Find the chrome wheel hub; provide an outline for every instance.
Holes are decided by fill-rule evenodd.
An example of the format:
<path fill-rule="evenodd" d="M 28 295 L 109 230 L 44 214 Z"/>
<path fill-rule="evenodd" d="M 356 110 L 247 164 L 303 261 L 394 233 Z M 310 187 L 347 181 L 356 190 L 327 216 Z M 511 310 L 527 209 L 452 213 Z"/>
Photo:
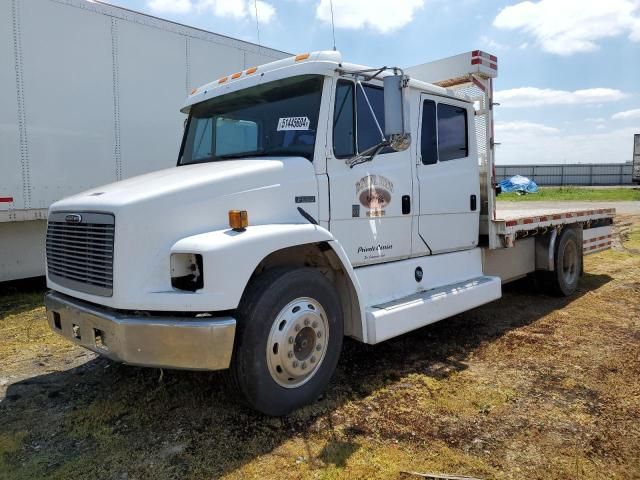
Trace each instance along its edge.
<path fill-rule="evenodd" d="M 322 362 L 326 353 L 329 331 L 326 313 L 319 302 L 311 298 L 303 297 L 291 302 L 280 311 L 273 323 L 268 339 L 266 350 L 268 370 L 273 379 L 280 385 L 287 388 L 295 388 L 307 382 L 315 373 Z"/>

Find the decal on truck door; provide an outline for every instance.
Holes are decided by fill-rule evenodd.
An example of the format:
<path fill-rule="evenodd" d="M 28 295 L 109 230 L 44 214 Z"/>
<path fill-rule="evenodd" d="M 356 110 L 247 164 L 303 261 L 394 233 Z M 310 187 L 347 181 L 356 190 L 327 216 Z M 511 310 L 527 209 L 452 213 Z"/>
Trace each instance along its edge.
<path fill-rule="evenodd" d="M 365 216 L 372 217 L 380 217 L 385 215 L 385 207 L 390 204 L 392 198 L 393 188 L 393 183 L 387 178 L 381 175 L 368 175 L 355 182 L 356 195 L 361 205 L 368 209 Z"/>

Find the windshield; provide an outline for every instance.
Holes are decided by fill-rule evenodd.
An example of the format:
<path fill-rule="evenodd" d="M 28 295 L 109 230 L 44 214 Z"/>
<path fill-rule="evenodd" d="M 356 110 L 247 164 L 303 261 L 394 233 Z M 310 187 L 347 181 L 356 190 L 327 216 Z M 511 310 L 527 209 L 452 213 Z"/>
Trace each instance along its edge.
<path fill-rule="evenodd" d="M 183 141 L 179 165 L 223 160 L 232 158 L 274 155 L 300 156 L 313 160 L 323 80 L 321 75 L 303 75 L 271 82 L 220 96 L 192 106 Z"/>

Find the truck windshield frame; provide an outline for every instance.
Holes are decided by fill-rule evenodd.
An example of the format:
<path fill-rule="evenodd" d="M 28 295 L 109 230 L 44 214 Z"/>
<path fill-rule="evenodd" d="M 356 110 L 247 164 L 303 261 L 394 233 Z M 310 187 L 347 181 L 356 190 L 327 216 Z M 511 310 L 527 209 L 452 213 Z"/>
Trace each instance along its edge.
<path fill-rule="evenodd" d="M 177 166 L 211 162 L 233 159 L 272 156 L 298 156 L 313 161 L 324 80 L 324 75 L 299 75 L 269 82 L 219 96 L 193 105 L 186 124 Z"/>

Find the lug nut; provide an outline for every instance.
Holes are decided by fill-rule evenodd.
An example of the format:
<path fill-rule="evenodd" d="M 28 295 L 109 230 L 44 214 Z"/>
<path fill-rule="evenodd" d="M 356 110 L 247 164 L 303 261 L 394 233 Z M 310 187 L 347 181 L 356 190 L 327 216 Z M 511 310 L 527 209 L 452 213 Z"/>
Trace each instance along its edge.
<path fill-rule="evenodd" d="M 317 328 L 318 324 L 317 321 L 314 321 L 312 324 L 312 326 L 314 329 Z"/>
<path fill-rule="evenodd" d="M 293 358 L 294 354 L 293 351 L 289 351 L 287 355 L 288 355 L 288 358 Z"/>
<path fill-rule="evenodd" d="M 300 326 L 298 325 L 295 326 L 295 330 L 297 333 L 300 329 Z"/>
<path fill-rule="evenodd" d="M 298 368 L 299 364 L 299 362 L 298 361 L 294 361 L 292 365 L 293 365 L 294 368 Z"/>
<path fill-rule="evenodd" d="M 310 322 L 309 319 L 305 319 L 304 322 L 305 326 L 309 326 Z"/>
<path fill-rule="evenodd" d="M 321 346 L 320 344 L 317 344 L 315 348 L 316 348 L 316 351 L 320 351 L 322 347 Z"/>
<path fill-rule="evenodd" d="M 317 332 L 317 337 L 320 338 L 322 337 L 322 332 L 320 331 Z"/>
<path fill-rule="evenodd" d="M 294 342 L 294 338 L 293 337 L 289 337 L 288 339 L 288 343 L 291 344 L 295 343 Z"/>
<path fill-rule="evenodd" d="M 316 357 L 315 356 L 311 356 L 310 361 L 311 363 L 315 363 L 316 359 Z"/>
<path fill-rule="evenodd" d="M 304 369 L 302 370 L 306 369 L 307 365 L 306 362 L 303 362 L 301 365 L 301 369 Z"/>

